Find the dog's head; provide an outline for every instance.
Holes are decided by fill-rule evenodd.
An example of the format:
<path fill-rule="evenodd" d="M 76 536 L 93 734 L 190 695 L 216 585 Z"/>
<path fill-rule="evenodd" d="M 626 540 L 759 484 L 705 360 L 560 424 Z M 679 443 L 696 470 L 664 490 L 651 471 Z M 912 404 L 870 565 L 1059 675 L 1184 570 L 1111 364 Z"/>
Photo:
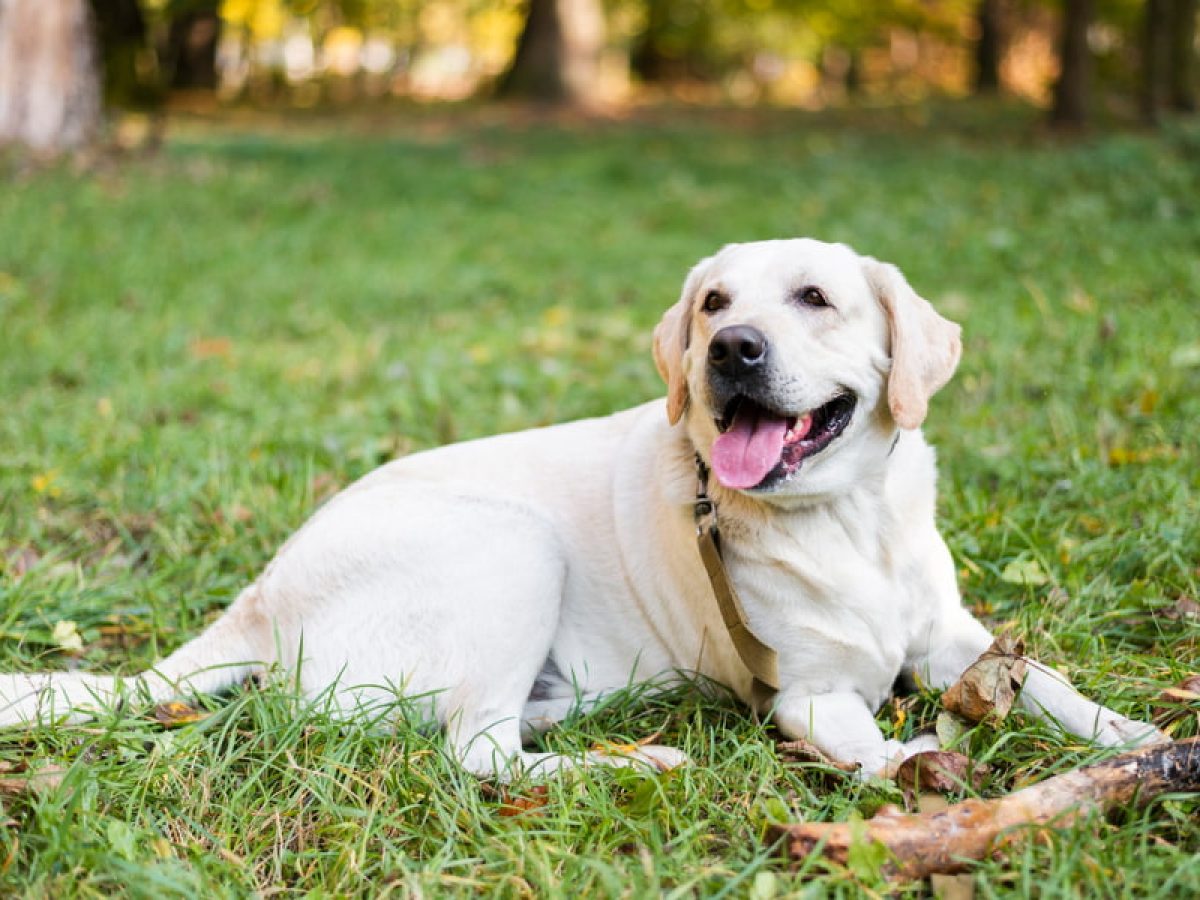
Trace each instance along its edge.
<path fill-rule="evenodd" d="M 698 264 L 687 277 L 680 300 L 666 312 L 654 335 L 654 360 L 668 387 L 668 414 L 672 424 L 683 420 L 693 443 L 723 486 L 760 495 L 816 495 L 835 491 L 854 480 L 863 460 L 888 453 L 897 429 L 918 429 L 925 417 L 929 399 L 951 377 L 961 353 L 960 330 L 916 294 L 896 267 L 854 253 L 848 247 L 804 239 L 731 245 Z"/>

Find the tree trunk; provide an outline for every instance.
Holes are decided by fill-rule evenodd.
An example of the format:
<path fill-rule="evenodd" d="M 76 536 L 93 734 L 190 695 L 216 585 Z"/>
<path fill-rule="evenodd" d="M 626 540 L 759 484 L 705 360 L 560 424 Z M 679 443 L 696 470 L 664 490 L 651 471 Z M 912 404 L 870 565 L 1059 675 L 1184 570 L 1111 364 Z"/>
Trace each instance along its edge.
<path fill-rule="evenodd" d="M 47 156 L 82 147 L 98 135 L 101 117 L 101 87 L 91 12 L 85 0 L 0 0 L 0 143 L 14 142 Z"/>
<path fill-rule="evenodd" d="M 502 95 L 555 103 L 588 104 L 597 98 L 600 55 L 604 44 L 604 19 L 599 0 L 530 0 L 528 13 L 511 66 L 501 80 L 500 91 Z"/>
<path fill-rule="evenodd" d="M 1003 41 L 1001 31 L 1001 0 L 980 0 L 977 13 L 977 19 L 979 34 L 975 48 L 975 64 L 973 90 L 976 95 L 991 94 L 998 93 L 1000 86 L 1000 67 L 1003 54 Z"/>
<path fill-rule="evenodd" d="M 187 3 L 171 20 L 168 31 L 167 52 L 171 75 L 170 84 L 173 89 L 215 90 L 218 83 L 216 57 L 221 25 L 217 3 L 212 0 L 202 2 Z"/>
<path fill-rule="evenodd" d="M 1051 116 L 1053 124 L 1065 127 L 1080 127 L 1086 124 L 1090 103 L 1092 58 L 1088 43 L 1088 31 L 1094 15 L 1094 0 L 1065 0 L 1065 4 L 1060 41 L 1060 73 L 1054 89 L 1054 103 Z"/>
<path fill-rule="evenodd" d="M 679 74 L 673 70 L 671 55 L 664 50 L 665 37 L 670 25 L 670 12 L 671 0 L 649 0 L 646 4 L 646 25 L 636 40 L 630 56 L 630 64 L 633 71 L 643 83 L 657 83 L 667 81 L 671 76 Z"/>
<path fill-rule="evenodd" d="M 145 63 L 150 50 L 147 24 L 138 0 L 91 0 L 90 4 L 95 21 L 103 73 L 104 99 L 107 106 L 154 106 L 161 98 L 161 88 L 154 74 L 147 73 Z"/>
<path fill-rule="evenodd" d="M 1196 27 L 1198 7 L 1197 0 L 1172 0 L 1170 12 L 1168 58 L 1168 101 L 1171 108 L 1177 111 L 1194 112 L 1197 108 L 1195 79 L 1196 75 L 1195 56 Z"/>
<path fill-rule="evenodd" d="M 1165 99 L 1167 83 L 1167 57 L 1169 38 L 1168 30 L 1170 23 L 1169 14 L 1172 0 L 1146 0 L 1144 12 L 1141 54 L 1141 87 L 1139 101 L 1139 109 L 1143 123 L 1156 124 Z"/>

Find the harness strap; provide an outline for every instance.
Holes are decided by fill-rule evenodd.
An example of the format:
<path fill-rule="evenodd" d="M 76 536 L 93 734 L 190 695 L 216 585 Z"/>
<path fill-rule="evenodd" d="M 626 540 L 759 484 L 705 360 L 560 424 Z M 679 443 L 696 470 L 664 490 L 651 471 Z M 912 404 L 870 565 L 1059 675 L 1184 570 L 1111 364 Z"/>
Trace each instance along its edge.
<path fill-rule="evenodd" d="M 751 694 L 754 707 L 760 712 L 767 713 L 779 688 L 778 659 L 776 652 L 757 637 L 749 627 L 744 609 L 729 577 L 721 555 L 716 504 L 707 494 L 708 468 L 697 455 L 698 488 L 694 508 L 699 552 L 713 590 L 723 621 L 739 657 L 752 676 Z"/>

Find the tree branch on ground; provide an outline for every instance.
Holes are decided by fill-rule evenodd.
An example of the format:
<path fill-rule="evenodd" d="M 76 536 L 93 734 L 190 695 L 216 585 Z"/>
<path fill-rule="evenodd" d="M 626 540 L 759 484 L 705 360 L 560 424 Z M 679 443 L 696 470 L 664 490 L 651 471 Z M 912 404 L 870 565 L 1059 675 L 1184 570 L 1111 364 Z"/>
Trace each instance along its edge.
<path fill-rule="evenodd" d="M 840 863 L 847 863 L 852 845 L 879 842 L 892 854 L 883 871 L 890 877 L 908 879 L 962 871 L 1002 847 L 1006 839 L 1024 827 L 1060 825 L 1093 812 L 1104 812 L 1132 805 L 1143 806 L 1164 793 L 1200 791 L 1200 737 L 1140 749 L 1049 778 L 1040 783 L 996 799 L 968 799 L 935 813 L 905 814 L 890 806 L 866 822 L 785 824 L 773 827 L 771 838 L 782 841 L 785 854 L 794 861 L 816 853 Z"/>

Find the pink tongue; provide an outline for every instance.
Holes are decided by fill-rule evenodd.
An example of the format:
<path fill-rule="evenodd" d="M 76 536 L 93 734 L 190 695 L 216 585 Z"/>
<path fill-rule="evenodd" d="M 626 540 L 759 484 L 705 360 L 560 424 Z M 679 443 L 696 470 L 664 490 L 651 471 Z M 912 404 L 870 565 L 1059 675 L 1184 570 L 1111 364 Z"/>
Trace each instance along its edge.
<path fill-rule="evenodd" d="M 786 419 L 775 416 L 749 402 L 743 402 L 739 408 L 732 426 L 714 441 L 711 453 L 713 471 L 723 486 L 733 489 L 746 489 L 758 485 L 780 461 L 787 425 Z"/>

